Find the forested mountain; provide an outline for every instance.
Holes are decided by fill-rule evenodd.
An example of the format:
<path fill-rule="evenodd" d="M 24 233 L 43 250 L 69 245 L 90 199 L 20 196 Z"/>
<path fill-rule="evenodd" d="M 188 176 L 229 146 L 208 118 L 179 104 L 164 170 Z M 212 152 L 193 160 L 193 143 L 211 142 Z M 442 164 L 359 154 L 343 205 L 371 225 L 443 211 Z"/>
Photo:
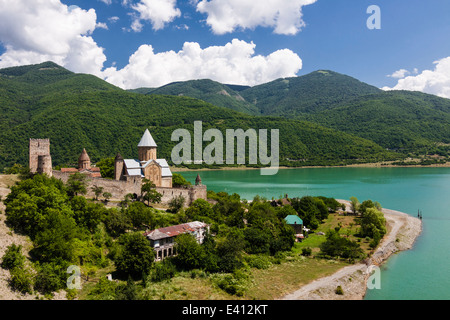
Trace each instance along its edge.
<path fill-rule="evenodd" d="M 243 112 L 252 115 L 259 115 L 260 113 L 258 107 L 248 102 L 236 91 L 231 88 L 243 89 L 235 86 L 229 86 L 207 79 L 203 80 L 194 80 L 182 82 L 175 82 L 159 88 L 141 88 L 130 91 L 134 92 L 148 94 L 185 96 L 199 99 L 217 106 L 229 108 L 236 111 Z"/>
<path fill-rule="evenodd" d="M 280 79 L 264 84 L 253 87 L 235 86 L 234 90 L 248 103 L 252 104 L 257 110 L 246 111 L 242 109 L 238 110 L 248 113 L 275 116 L 291 119 L 307 120 L 315 123 L 359 136 L 373 141 L 386 148 L 411 153 L 437 152 L 443 154 L 448 154 L 450 150 L 450 100 L 427 94 L 417 92 L 401 91 L 384 91 L 364 83 L 351 77 L 327 70 L 322 70 L 298 77 Z M 182 91 L 187 95 L 191 94 L 186 89 L 189 85 L 189 81 L 174 84 L 170 84 L 162 88 L 166 94 L 179 95 Z M 194 97 L 205 100 L 201 92 L 208 92 L 208 88 L 202 88 L 203 82 L 198 82 Z M 210 98 L 209 102 L 218 105 L 234 109 L 236 108 L 226 101 L 219 103 Z M 156 92 L 161 89 L 152 89 Z"/>
<path fill-rule="evenodd" d="M 314 113 L 329 109 L 342 102 L 370 94 L 378 93 L 382 90 L 361 82 L 351 77 L 340 74 L 335 72 L 322 70 L 305 75 L 305 76 L 280 79 L 264 84 L 253 87 L 240 92 L 240 93 L 246 100 L 255 104 L 263 115 L 299 116 L 306 114 Z"/>
<path fill-rule="evenodd" d="M 274 117 L 253 116 L 210 104 L 194 98 L 163 95 L 145 95 L 126 91 L 113 86 L 93 76 L 73 73 L 53 63 L 46 63 L 38 65 L 4 69 L 0 69 L 0 167 L 10 166 L 16 162 L 27 166 L 28 158 L 28 143 L 30 138 L 51 138 L 51 151 L 54 165 L 65 165 L 75 163 L 84 147 L 94 162 L 106 157 L 113 157 L 118 151 L 125 157 L 137 157 L 137 145 L 145 129 L 149 128 L 158 145 L 158 156 L 170 160 L 172 147 L 178 143 L 171 141 L 171 134 L 175 129 L 184 128 L 193 131 L 193 123 L 197 120 L 203 121 L 204 131 L 209 128 L 228 129 L 280 129 L 280 152 L 281 164 L 289 165 L 312 164 L 341 164 L 385 160 L 399 158 L 398 154 L 388 151 L 371 141 L 305 121 L 300 121 Z"/>

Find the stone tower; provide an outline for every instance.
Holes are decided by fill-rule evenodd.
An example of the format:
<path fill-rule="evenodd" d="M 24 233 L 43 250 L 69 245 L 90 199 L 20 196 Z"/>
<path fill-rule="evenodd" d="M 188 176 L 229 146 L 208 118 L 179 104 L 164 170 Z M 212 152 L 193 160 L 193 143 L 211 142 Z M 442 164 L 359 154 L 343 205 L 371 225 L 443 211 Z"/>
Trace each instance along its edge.
<path fill-rule="evenodd" d="M 78 169 L 81 170 L 86 169 L 90 169 L 91 167 L 91 162 L 89 157 L 84 147 L 83 150 L 78 160 Z"/>
<path fill-rule="evenodd" d="M 47 174 L 48 176 L 52 176 L 52 161 L 50 153 L 50 139 L 30 139 L 29 144 L 29 164 L 30 172 L 32 173 Z"/>
<path fill-rule="evenodd" d="M 122 176 L 124 165 L 124 160 L 122 156 L 118 153 L 115 158 L 114 168 L 115 172 L 115 180 L 120 180 Z"/>
<path fill-rule="evenodd" d="M 202 181 L 200 175 L 198 174 L 196 178 L 195 183 L 196 186 L 200 186 L 202 185 Z"/>
<path fill-rule="evenodd" d="M 148 129 L 146 129 L 146 130 L 140 141 L 138 145 L 138 151 L 139 157 L 138 157 L 140 162 L 146 162 L 150 160 L 156 160 L 157 158 L 157 146 L 155 142 Z"/>

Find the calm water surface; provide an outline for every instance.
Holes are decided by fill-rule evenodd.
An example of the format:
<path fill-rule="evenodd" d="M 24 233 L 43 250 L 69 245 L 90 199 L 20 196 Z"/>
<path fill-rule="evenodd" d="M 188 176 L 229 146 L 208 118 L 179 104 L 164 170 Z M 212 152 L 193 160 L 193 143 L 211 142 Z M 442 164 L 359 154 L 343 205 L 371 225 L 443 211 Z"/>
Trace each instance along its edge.
<path fill-rule="evenodd" d="M 450 168 L 314 168 L 310 169 L 294 169 L 280 170 L 276 176 L 261 176 L 259 170 L 246 170 L 183 172 L 183 176 L 193 183 L 198 172 L 209 190 L 240 194 L 241 198 L 251 200 L 256 194 L 271 199 L 287 194 L 291 197 L 299 197 L 307 195 L 317 196 L 321 195 L 341 199 L 348 199 L 354 195 L 361 201 L 368 199 L 380 202 L 383 207 L 404 212 L 416 216 L 419 209 L 423 212 L 423 232 L 411 250 L 394 255 L 382 266 L 381 281 L 381 290 L 369 290 L 366 296 L 367 300 L 386 299 L 450 299 Z"/>

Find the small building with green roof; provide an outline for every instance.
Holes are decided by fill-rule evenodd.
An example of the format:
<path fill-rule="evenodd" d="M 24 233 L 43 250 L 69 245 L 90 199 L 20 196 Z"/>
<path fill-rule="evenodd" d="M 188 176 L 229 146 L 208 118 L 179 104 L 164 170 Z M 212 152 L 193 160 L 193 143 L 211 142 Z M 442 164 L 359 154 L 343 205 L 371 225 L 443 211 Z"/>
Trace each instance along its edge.
<path fill-rule="evenodd" d="M 284 218 L 284 219 L 288 225 L 292 226 L 293 227 L 296 234 L 296 238 L 299 240 L 303 239 L 303 222 L 301 218 L 299 216 L 295 215 L 289 215 Z"/>

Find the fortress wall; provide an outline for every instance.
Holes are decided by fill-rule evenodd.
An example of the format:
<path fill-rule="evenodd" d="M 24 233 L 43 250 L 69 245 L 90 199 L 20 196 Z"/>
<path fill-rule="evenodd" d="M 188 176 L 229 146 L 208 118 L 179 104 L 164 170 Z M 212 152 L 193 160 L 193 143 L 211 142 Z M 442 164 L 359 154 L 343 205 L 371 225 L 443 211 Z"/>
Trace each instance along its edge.
<path fill-rule="evenodd" d="M 127 180 L 116 180 L 100 178 L 96 178 L 88 177 L 86 181 L 87 185 L 87 192 L 86 197 L 95 197 L 95 195 L 91 188 L 95 186 L 103 188 L 103 193 L 107 192 L 111 193 L 112 196 L 110 200 L 115 200 L 120 201 L 124 199 L 125 195 L 129 194 L 129 193 L 133 194 L 140 195 L 141 191 L 141 179 L 130 178 Z M 65 183 L 67 183 L 68 179 L 71 174 L 62 172 L 57 170 L 53 170 L 53 176 L 61 180 Z M 102 198 L 102 195 L 99 197 Z"/>
<path fill-rule="evenodd" d="M 119 201 L 123 200 L 126 195 L 130 193 L 139 196 L 141 193 L 142 180 L 138 177 L 128 177 L 127 180 L 116 180 L 100 178 L 95 178 L 87 177 L 87 192 L 86 197 L 94 198 L 95 194 L 92 190 L 92 186 L 103 187 L 103 192 L 108 192 L 112 194 L 111 200 Z M 200 198 L 207 200 L 207 186 L 191 186 L 188 188 L 177 188 L 155 187 L 156 191 L 162 195 L 162 199 L 161 204 L 167 204 L 175 197 L 181 195 L 186 199 L 185 206 L 189 206 L 194 201 Z M 53 170 L 53 176 L 61 180 L 66 184 L 71 173 L 64 173 L 57 170 Z M 101 194 L 100 199 L 103 198 Z"/>

